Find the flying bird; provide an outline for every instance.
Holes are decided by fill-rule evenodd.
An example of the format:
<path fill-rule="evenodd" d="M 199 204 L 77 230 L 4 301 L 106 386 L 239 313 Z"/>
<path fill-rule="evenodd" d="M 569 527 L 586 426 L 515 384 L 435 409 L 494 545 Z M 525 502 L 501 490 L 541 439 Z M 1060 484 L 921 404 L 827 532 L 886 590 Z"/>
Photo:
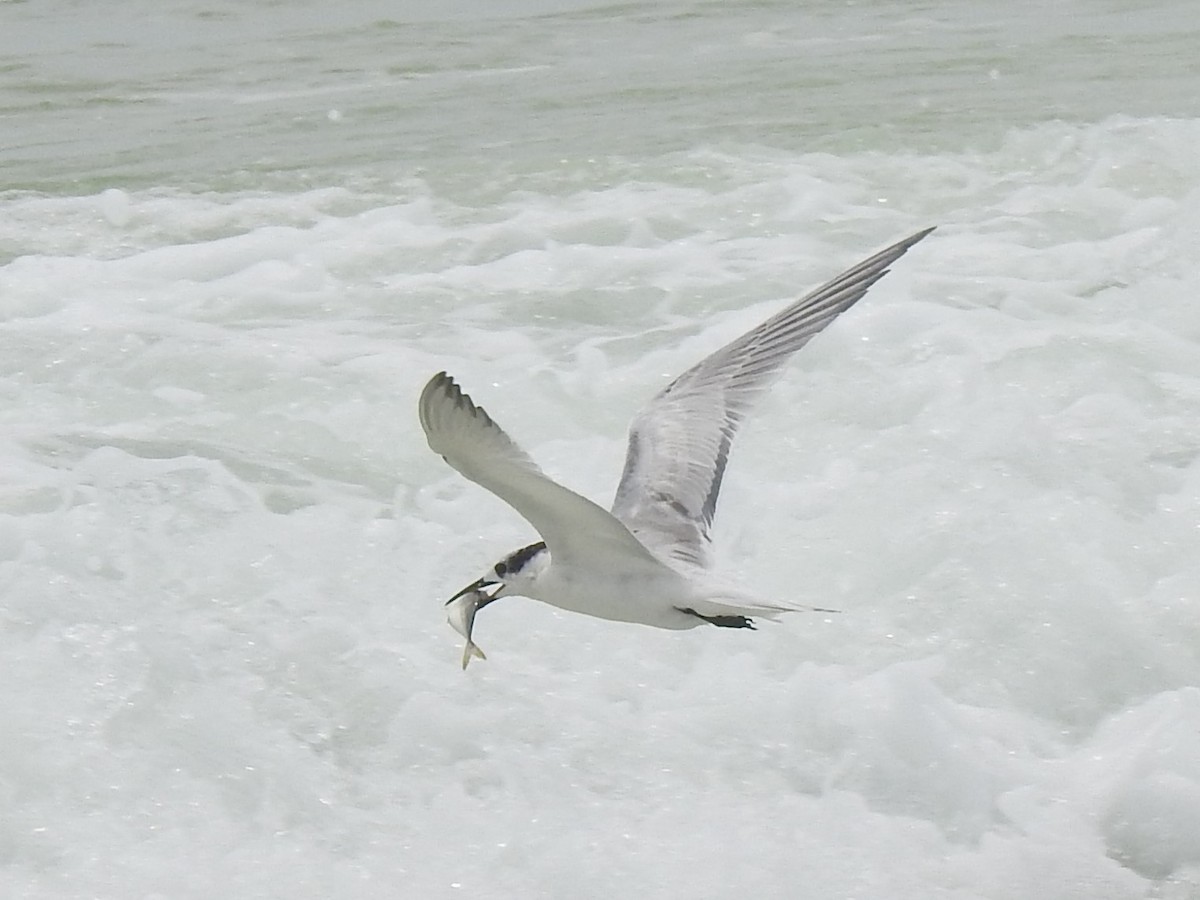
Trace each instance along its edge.
<path fill-rule="evenodd" d="M 511 552 L 448 601 L 450 623 L 467 638 L 462 667 L 474 656 L 484 656 L 470 638 L 476 611 L 505 595 L 526 596 L 568 611 L 673 630 L 708 625 L 730 628 L 753 628 L 756 615 L 768 618 L 807 607 L 761 600 L 715 577 L 710 570 L 711 530 L 732 442 L 744 418 L 790 357 L 863 296 L 907 250 L 935 229 L 929 228 L 898 242 L 850 268 L 688 369 L 661 391 L 637 414 L 631 425 L 623 472 L 610 511 L 553 480 L 443 371 L 426 384 L 419 401 L 419 417 L 431 449 L 456 470 L 509 504 L 532 525 L 542 540 Z"/>

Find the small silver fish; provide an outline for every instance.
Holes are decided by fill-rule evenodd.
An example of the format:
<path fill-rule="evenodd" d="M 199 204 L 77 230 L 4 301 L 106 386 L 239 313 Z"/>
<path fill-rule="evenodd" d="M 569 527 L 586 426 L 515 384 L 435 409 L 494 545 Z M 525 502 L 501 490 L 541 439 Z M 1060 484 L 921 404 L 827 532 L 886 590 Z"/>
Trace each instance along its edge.
<path fill-rule="evenodd" d="M 462 660 L 462 667 L 464 671 L 472 658 L 486 659 L 485 653 L 472 641 L 473 625 L 478 608 L 490 601 L 491 597 L 481 590 L 470 590 L 456 597 L 447 603 L 448 614 L 447 621 L 454 629 L 466 639 Z"/>

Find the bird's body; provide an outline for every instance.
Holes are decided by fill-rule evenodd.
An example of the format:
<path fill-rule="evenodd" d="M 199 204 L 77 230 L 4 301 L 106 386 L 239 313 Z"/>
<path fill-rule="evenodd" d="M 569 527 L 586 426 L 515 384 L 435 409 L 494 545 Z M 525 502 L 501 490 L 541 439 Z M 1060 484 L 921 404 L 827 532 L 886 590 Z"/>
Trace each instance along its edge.
<path fill-rule="evenodd" d="M 582 613 L 610 620 L 639 623 L 667 629 L 683 629 L 703 624 L 703 620 L 680 611 L 695 602 L 689 580 L 662 564 L 626 567 L 623 559 L 619 568 L 595 569 L 588 567 L 569 568 L 550 565 L 540 582 L 530 591 L 534 598 L 568 611 Z"/>
<path fill-rule="evenodd" d="M 673 630 L 711 624 L 727 627 L 753 627 L 752 617 L 806 608 L 793 603 L 762 602 L 716 579 L 708 569 L 711 526 L 732 440 L 749 409 L 791 355 L 861 297 L 906 250 L 933 230 L 928 229 L 893 245 L 843 273 L 706 358 L 673 381 L 638 414 L 631 427 L 625 465 L 611 512 L 548 478 L 521 448 L 443 372 L 433 377 L 422 392 L 418 410 L 430 447 L 461 473 L 506 501 L 534 526 L 543 540 L 510 554 L 448 602 L 473 604 L 463 629 L 468 638 L 474 611 L 505 594 L 528 596 L 568 611 Z"/>
<path fill-rule="evenodd" d="M 549 552 L 543 546 L 529 563 L 533 568 L 529 582 L 520 592 L 509 589 L 505 593 L 520 593 L 565 610 L 611 620 L 643 624 L 667 629 L 682 630 L 705 624 L 708 619 L 724 616 L 766 615 L 786 610 L 755 603 L 752 598 L 739 596 L 735 591 L 725 588 L 708 573 L 658 560 L 634 560 L 623 553 L 609 557 L 601 554 L 571 566 L 555 565 Z"/>

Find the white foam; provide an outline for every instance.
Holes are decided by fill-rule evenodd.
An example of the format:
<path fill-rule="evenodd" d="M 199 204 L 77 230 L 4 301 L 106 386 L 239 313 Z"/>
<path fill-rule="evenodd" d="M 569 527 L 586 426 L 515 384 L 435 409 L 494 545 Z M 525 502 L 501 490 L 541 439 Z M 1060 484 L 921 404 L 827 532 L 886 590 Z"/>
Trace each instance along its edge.
<path fill-rule="evenodd" d="M 6 197 L 5 207 L 36 230 L 0 272 L 5 439 L 0 448 L 0 572 L 5 576 L 2 774 L 7 801 L 0 831 L 5 877 L 26 896 L 473 896 L 1184 897 L 1200 883 L 1200 702 L 1197 698 L 1200 322 L 1197 306 L 1194 124 L 1167 119 L 1016 129 L 992 152 L 808 155 L 711 149 L 658 162 L 710 173 L 708 187 L 662 178 L 512 195 L 477 209 L 428 187 L 424 199 L 387 204 L 347 191 L 193 197 L 164 190 L 68 198 Z M 440 601 L 533 534 L 511 511 L 446 468 L 425 446 L 413 410 L 423 380 L 444 366 L 556 476 L 603 501 L 617 481 L 627 419 L 664 380 L 807 288 L 889 241 L 936 221 L 941 228 L 793 364 L 737 444 L 718 521 L 723 562 L 753 588 L 843 611 L 795 617 L 752 634 L 669 634 L 569 616 L 516 598 L 486 608 L 476 626 L 490 659 L 463 674 Z"/>

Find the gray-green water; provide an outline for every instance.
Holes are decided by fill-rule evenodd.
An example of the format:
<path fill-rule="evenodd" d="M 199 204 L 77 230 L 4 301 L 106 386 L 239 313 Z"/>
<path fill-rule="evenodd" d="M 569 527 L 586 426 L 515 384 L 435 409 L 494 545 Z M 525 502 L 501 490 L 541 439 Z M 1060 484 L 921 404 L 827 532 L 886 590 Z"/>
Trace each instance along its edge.
<path fill-rule="evenodd" d="M 1139 4 L 1125 2 L 904 4 L 871 2 L 606 4 L 542 2 L 496 7 L 482 3 L 388 3 L 372 0 L 340 7 L 315 2 L 150 4 L 6 3 L 0 11 L 5 180 L 11 187 L 70 193 L 107 187 L 218 190 L 369 184 L 387 192 L 397 179 L 420 178 L 470 196 L 482 188 L 519 189 L 524 180 L 619 178 L 621 162 L 635 170 L 664 155 L 702 147 L 759 146 L 785 152 L 939 152 L 994 148 L 1011 129 L 1049 121 L 1092 122 L 1110 115 L 1194 117 L 1200 100 L 1200 26 L 1188 2 Z"/>

